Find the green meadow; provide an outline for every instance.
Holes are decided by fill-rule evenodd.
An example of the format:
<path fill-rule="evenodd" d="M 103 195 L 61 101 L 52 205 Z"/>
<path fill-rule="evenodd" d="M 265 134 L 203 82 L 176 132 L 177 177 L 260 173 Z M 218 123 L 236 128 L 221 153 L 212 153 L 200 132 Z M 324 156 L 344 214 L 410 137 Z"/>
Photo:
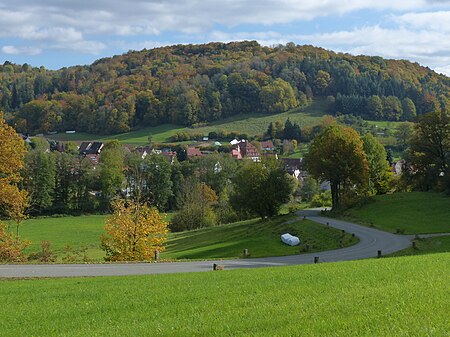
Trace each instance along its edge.
<path fill-rule="evenodd" d="M 448 336 L 450 332 L 450 272 L 449 267 L 450 253 L 419 256 L 377 259 L 298 266 L 195 273 L 116 277 L 0 280 L 0 296 L 2 303 L 0 310 L 0 336 L 169 336 L 341 336 L 345 337 L 394 336 L 398 337 L 425 336 Z"/>
<path fill-rule="evenodd" d="M 339 230 L 306 220 L 300 220 L 291 216 L 281 216 L 276 218 L 263 220 L 257 219 L 240 222 L 214 227 L 172 234 L 167 243 L 167 251 L 162 254 L 162 258 L 175 259 L 206 259 L 229 258 L 243 258 L 243 250 L 247 249 L 251 257 L 261 257 L 291 255 L 307 252 L 330 250 L 355 244 L 359 241 L 347 233 L 343 234 Z M 283 244 L 280 239 L 280 234 L 288 233 L 300 237 L 301 245 L 292 247 Z"/>
<path fill-rule="evenodd" d="M 450 197 L 442 194 L 427 192 L 409 192 L 375 196 L 368 202 L 359 207 L 351 208 L 338 216 L 356 223 L 378 228 L 389 232 L 407 234 L 436 233 L 450 233 Z"/>
<path fill-rule="evenodd" d="M 306 251 L 311 252 L 333 249 L 350 245 L 357 243 L 357 239 L 348 234 L 343 234 L 338 230 L 305 220 L 300 220 L 294 217 L 285 215 L 269 220 L 256 219 L 203 229 L 169 234 L 166 245 L 167 249 L 160 257 L 164 259 L 204 259 L 227 258 L 243 258 L 243 250 L 248 249 L 251 257 L 260 257 L 298 254 Z M 32 241 L 26 252 L 31 253 L 40 251 L 42 241 L 47 240 L 51 242 L 52 249 L 57 258 L 57 262 L 102 262 L 105 255 L 100 246 L 100 237 L 104 232 L 105 215 L 86 215 L 84 216 L 43 217 L 26 220 L 20 230 L 21 238 Z M 292 247 L 281 243 L 280 235 L 287 232 L 299 236 L 302 241 L 300 246 Z M 169 219 L 172 214 L 168 214 L 165 218 Z"/>

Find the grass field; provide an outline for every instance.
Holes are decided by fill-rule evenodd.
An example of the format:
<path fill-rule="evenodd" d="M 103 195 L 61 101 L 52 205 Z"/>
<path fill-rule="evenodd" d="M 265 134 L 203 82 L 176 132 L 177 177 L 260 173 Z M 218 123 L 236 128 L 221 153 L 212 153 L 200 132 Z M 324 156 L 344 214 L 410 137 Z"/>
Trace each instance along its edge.
<path fill-rule="evenodd" d="M 250 114 L 234 116 L 220 121 L 214 122 L 207 126 L 195 128 L 189 128 L 177 125 L 167 124 L 155 127 L 147 127 L 139 130 L 121 134 L 109 136 L 102 136 L 84 133 L 67 134 L 63 133 L 53 135 L 49 137 L 56 140 L 65 141 L 85 141 L 90 140 L 105 141 L 113 139 L 119 139 L 123 144 L 136 145 L 144 145 L 148 143 L 148 136 L 152 134 L 152 141 L 156 143 L 161 143 L 168 142 L 172 136 L 179 132 L 187 132 L 193 134 L 202 134 L 207 136 L 209 132 L 214 131 L 225 130 L 230 132 L 235 131 L 239 133 L 245 133 L 250 136 L 261 135 L 266 131 L 270 122 L 280 121 L 284 124 L 285 120 L 289 117 L 292 122 L 297 122 L 302 126 L 318 124 L 325 110 L 323 101 L 316 101 L 307 107 L 302 109 L 296 109 L 283 113 L 273 115 L 263 114 Z"/>
<path fill-rule="evenodd" d="M 450 197 L 435 193 L 419 192 L 413 192 L 409 193 L 397 193 L 389 195 L 385 195 L 375 196 L 372 202 L 366 204 L 361 207 L 351 209 L 343 213 L 341 217 L 357 223 L 375 227 L 390 232 L 399 232 L 405 234 L 432 233 L 441 233 L 450 232 Z"/>
<path fill-rule="evenodd" d="M 104 253 L 100 248 L 100 236 L 105 232 L 103 231 L 105 215 L 87 215 L 85 216 L 44 217 L 42 217 L 26 220 L 23 224 L 20 230 L 21 238 L 30 240 L 32 242 L 31 246 L 27 248 L 26 252 L 30 253 L 39 251 L 43 240 L 47 240 L 51 242 L 51 247 L 60 262 L 64 257 L 82 249 L 86 249 L 86 255 L 90 260 L 97 261 L 102 261 Z M 65 248 L 70 247 L 70 251 Z"/>
<path fill-rule="evenodd" d="M 357 243 L 357 239 L 347 233 L 343 235 L 341 231 L 306 220 L 293 220 L 296 222 L 286 223 L 291 217 L 283 216 L 275 219 L 262 221 L 257 219 L 210 228 L 172 234 L 167 244 L 167 251 L 162 254 L 162 258 L 190 259 L 243 258 L 243 250 L 248 249 L 251 257 L 280 256 L 297 254 L 306 250 L 308 244 L 310 252 L 327 250 L 339 248 L 342 239 L 342 246 L 348 246 Z M 280 235 L 288 232 L 301 238 L 301 245 L 292 247 L 284 244 L 280 241 Z"/>
<path fill-rule="evenodd" d="M 341 239 L 344 247 L 358 242 L 348 234 L 342 235 L 340 231 L 307 221 L 298 221 L 288 224 L 283 224 L 291 218 L 285 215 L 272 220 L 262 221 L 258 219 L 199 230 L 170 234 L 167 244 L 167 251 L 162 254 L 163 259 L 198 259 L 221 258 L 237 258 L 242 257 L 243 249 L 248 248 L 252 257 L 276 256 L 297 254 L 308 246 L 310 252 L 339 248 Z M 28 254 L 40 251 L 41 241 L 46 240 L 51 242 L 52 249 L 57 258 L 57 262 L 102 262 L 105 254 L 100 247 L 100 237 L 104 232 L 105 215 L 91 215 L 87 216 L 45 217 L 26 220 L 21 228 L 21 238 L 30 240 L 33 244 L 25 250 Z M 280 235 L 287 232 L 300 236 L 303 244 L 294 248 L 280 243 Z M 166 219 L 170 219 L 173 214 L 168 214 Z"/>
<path fill-rule="evenodd" d="M 247 336 L 343 336 L 347 337 L 372 336 L 448 336 L 450 332 L 450 272 L 448 268 L 450 253 L 421 256 L 379 259 L 298 266 L 182 274 L 116 277 L 14 280 L 0 280 L 0 296 L 2 303 L 0 310 L 0 336 Z"/>
<path fill-rule="evenodd" d="M 450 252 L 450 236 L 443 236 L 441 237 L 435 237 L 419 239 L 415 239 L 416 244 L 416 248 L 410 247 L 405 249 L 394 253 L 389 256 L 391 256 L 421 255 L 426 254 L 437 253 Z"/>

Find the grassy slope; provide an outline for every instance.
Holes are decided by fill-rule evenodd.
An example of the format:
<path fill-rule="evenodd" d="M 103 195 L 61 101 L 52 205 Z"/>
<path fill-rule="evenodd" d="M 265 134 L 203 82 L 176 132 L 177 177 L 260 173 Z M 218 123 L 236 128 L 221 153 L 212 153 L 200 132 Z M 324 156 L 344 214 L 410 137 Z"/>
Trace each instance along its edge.
<path fill-rule="evenodd" d="M 321 101 L 317 101 L 303 109 L 295 109 L 291 111 L 273 115 L 263 114 L 251 114 L 236 116 L 212 123 L 206 127 L 190 128 L 168 124 L 155 127 L 147 127 L 139 130 L 117 135 L 107 137 L 84 133 L 67 134 L 61 133 L 49 137 L 58 140 L 69 140 L 76 141 L 93 140 L 106 141 L 112 139 L 118 139 L 125 144 L 136 145 L 144 145 L 148 143 L 148 136 L 152 134 L 152 141 L 160 143 L 169 141 L 169 138 L 178 132 L 184 132 L 207 135 L 211 131 L 218 131 L 220 130 L 233 131 L 250 135 L 261 135 L 266 131 L 269 123 L 279 120 L 284 124 L 285 120 L 289 117 L 292 122 L 298 122 L 301 126 L 317 124 L 324 113 L 325 109 L 325 102 Z"/>
<path fill-rule="evenodd" d="M 286 223 L 288 217 L 284 216 L 271 220 L 251 220 L 217 227 L 172 234 L 167 246 L 167 251 L 161 256 L 168 258 L 202 259 L 219 258 L 241 258 L 244 249 L 248 249 L 251 257 L 277 256 L 297 254 L 304 251 L 307 244 L 310 245 L 310 251 L 320 251 L 338 248 L 340 247 L 339 241 L 341 237 L 344 247 L 358 242 L 348 234 L 342 235 L 341 231 L 305 220 Z M 301 238 L 301 245 L 292 247 L 284 244 L 280 241 L 280 235 L 288 232 Z"/>
<path fill-rule="evenodd" d="M 2 303 L 0 310 L 0 336 L 233 336 L 433 336 L 448 336 L 450 331 L 449 274 L 450 253 L 424 256 L 378 259 L 300 266 L 182 274 L 116 277 L 19 280 L 0 281 L 0 296 Z"/>
<path fill-rule="evenodd" d="M 430 233 L 450 232 L 450 197 L 435 193 L 415 192 L 409 193 L 397 193 L 390 195 L 374 196 L 373 202 L 366 204 L 359 208 L 354 208 L 347 211 L 343 214 L 343 218 L 362 224 L 373 226 L 386 231 L 395 232 L 399 229 L 404 231 L 405 234 Z"/>
<path fill-rule="evenodd" d="M 272 256 L 298 254 L 300 249 L 304 249 L 306 244 L 311 245 L 311 251 L 317 251 L 338 248 L 341 237 L 341 232 L 309 221 L 300 221 L 289 224 L 282 224 L 289 218 L 285 216 L 269 221 L 253 220 L 194 231 L 170 234 L 167 244 L 168 249 L 161 257 L 169 259 L 197 259 L 242 257 L 243 248 L 249 249 L 252 257 Z M 27 249 L 28 253 L 40 251 L 40 242 L 47 239 L 51 242 L 53 251 L 60 262 L 67 254 L 65 248 L 68 244 L 74 251 L 83 248 L 87 248 L 86 256 L 93 262 L 103 262 L 104 253 L 100 248 L 100 237 L 104 232 L 103 228 L 105 216 L 101 215 L 86 216 L 72 217 L 39 218 L 27 220 L 21 228 L 21 237 L 32 241 L 32 245 Z M 295 247 L 286 246 L 280 242 L 279 235 L 286 232 L 299 235 L 302 240 L 303 245 Z M 344 246 L 352 244 L 357 242 L 347 234 L 342 238 Z M 81 254 L 78 259 L 82 258 Z"/>
<path fill-rule="evenodd" d="M 134 145 L 144 145 L 148 144 L 148 136 L 152 134 L 152 141 L 155 143 L 164 143 L 170 141 L 170 137 L 179 132 L 185 132 L 193 134 L 201 134 L 206 136 L 210 132 L 223 130 L 244 133 L 250 136 L 257 136 L 265 133 L 270 122 L 280 121 L 284 124 L 287 118 L 303 127 L 317 125 L 322 117 L 326 114 L 326 102 L 323 100 L 317 100 L 307 107 L 294 109 L 290 111 L 278 114 L 262 114 L 258 113 L 235 116 L 214 122 L 207 126 L 195 128 L 190 128 L 177 125 L 167 124 L 154 127 L 146 127 L 138 130 L 116 135 L 108 136 L 102 136 L 85 133 L 66 134 L 62 133 L 50 136 L 48 137 L 56 140 L 69 141 L 85 141 L 90 140 L 107 141 L 113 139 L 119 139 L 123 144 Z M 382 132 L 384 128 L 395 130 L 402 122 L 374 121 L 369 121 L 369 124 L 378 126 Z M 396 142 L 392 136 L 386 137 L 382 136 L 377 138 L 385 145 L 392 145 Z"/>
<path fill-rule="evenodd" d="M 393 256 L 419 255 L 434 253 L 450 252 L 450 236 L 443 236 L 441 237 L 435 237 L 420 239 L 415 239 L 416 244 L 416 248 L 410 247 L 394 253 L 389 256 Z"/>

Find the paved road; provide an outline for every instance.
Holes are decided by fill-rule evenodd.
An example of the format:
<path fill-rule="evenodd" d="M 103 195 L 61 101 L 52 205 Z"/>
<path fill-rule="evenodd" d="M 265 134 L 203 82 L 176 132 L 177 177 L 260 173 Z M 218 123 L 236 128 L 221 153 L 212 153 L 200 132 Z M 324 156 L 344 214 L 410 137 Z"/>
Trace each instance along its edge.
<path fill-rule="evenodd" d="M 319 215 L 318 211 L 307 210 L 297 213 L 300 217 L 304 216 L 313 221 L 331 226 L 349 233 L 354 233 L 361 241 L 357 244 L 350 247 L 322 252 L 288 256 L 247 259 L 215 261 L 201 261 L 166 263 L 140 263 L 118 264 L 69 264 L 47 265 L 0 265 L 0 278 L 25 277 L 62 277 L 85 276 L 112 276 L 193 272 L 210 271 L 214 263 L 222 265 L 227 269 L 296 265 L 313 263 L 315 257 L 319 257 L 319 262 L 329 262 L 362 259 L 376 257 L 379 249 L 385 255 L 408 247 L 411 243 L 413 236 L 397 235 L 343 221 L 327 218 Z"/>

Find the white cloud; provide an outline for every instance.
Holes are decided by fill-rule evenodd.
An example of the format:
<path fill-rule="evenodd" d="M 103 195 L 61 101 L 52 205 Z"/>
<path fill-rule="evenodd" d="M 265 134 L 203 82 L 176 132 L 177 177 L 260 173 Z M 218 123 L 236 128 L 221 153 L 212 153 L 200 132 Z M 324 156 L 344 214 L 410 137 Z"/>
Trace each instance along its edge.
<path fill-rule="evenodd" d="M 10 45 L 6 45 L 1 48 L 1 52 L 5 54 L 14 55 L 24 54 L 25 55 L 36 55 L 41 53 L 42 49 L 34 47 L 18 47 Z"/>
<path fill-rule="evenodd" d="M 97 55 L 103 51 L 123 44 L 122 50 L 148 48 L 181 42 L 175 39 L 187 40 L 184 33 L 196 41 L 207 38 L 213 41 L 225 41 L 255 39 L 266 46 L 292 41 L 302 44 L 308 43 L 342 51 L 354 53 L 378 54 L 386 57 L 411 59 L 441 69 L 447 69 L 450 52 L 448 36 L 450 32 L 450 0 L 349 0 L 345 1 L 325 0 L 173 0 L 169 1 L 159 0 L 84 0 L 72 1 L 50 0 L 0 0 L 0 38 L 8 38 L 8 42 L 4 42 L 7 51 L 19 54 L 11 44 L 10 39 L 25 40 L 29 46 L 28 52 L 55 49 Z M 278 33 L 276 24 L 287 24 L 313 20 L 319 17 L 344 16 L 349 13 L 358 13 L 365 10 L 372 10 L 375 15 L 385 15 L 383 24 L 355 28 L 351 26 L 336 32 L 320 32 L 316 34 L 304 35 L 294 31 L 289 35 Z M 218 25 L 229 28 L 249 24 L 259 28 L 260 32 L 227 33 L 217 30 Z M 146 42 L 131 40 L 131 36 L 138 37 Z M 157 38 L 174 41 L 170 43 L 157 41 Z M 167 39 L 166 34 L 179 36 Z M 386 16 L 386 12 L 394 13 Z"/>
<path fill-rule="evenodd" d="M 407 13 L 403 15 L 393 17 L 394 21 L 401 25 L 407 26 L 408 28 L 415 29 L 421 29 L 434 30 L 442 33 L 445 32 L 450 33 L 450 11 L 438 11 L 434 12 L 412 13 Z"/>

